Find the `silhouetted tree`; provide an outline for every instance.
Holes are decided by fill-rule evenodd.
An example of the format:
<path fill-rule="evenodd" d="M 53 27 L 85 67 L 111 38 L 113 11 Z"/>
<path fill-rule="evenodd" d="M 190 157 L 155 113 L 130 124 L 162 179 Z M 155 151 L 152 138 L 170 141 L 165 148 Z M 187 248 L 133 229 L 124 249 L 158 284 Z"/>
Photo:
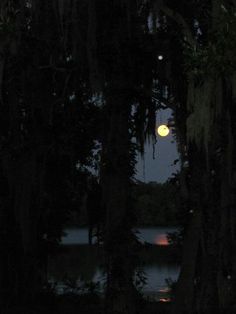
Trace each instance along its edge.
<path fill-rule="evenodd" d="M 5 308 L 16 303 L 23 303 L 31 301 L 40 293 L 46 281 L 46 256 L 51 243 L 58 244 L 68 212 L 69 197 L 76 184 L 76 173 L 83 172 L 83 167 L 91 164 L 91 151 L 94 147 L 94 137 L 96 125 L 92 122 L 98 111 L 91 99 L 85 80 L 77 79 L 82 76 L 79 66 L 73 62 L 68 54 L 68 43 L 62 42 L 58 17 L 58 8 L 52 3 L 37 1 L 23 1 L 1 1 L 1 58 L 0 63 L 1 109 L 1 156 L 0 160 L 1 186 L 1 261 L 0 274 L 1 308 Z M 77 105 L 80 100 L 81 106 Z"/>
<path fill-rule="evenodd" d="M 235 9 L 235 3 L 227 1 L 187 1 L 176 2 L 166 1 L 161 3 L 156 0 L 154 8 L 159 16 L 164 16 L 168 36 L 173 36 L 175 45 L 174 55 L 170 60 L 172 77 L 168 80 L 170 88 L 169 97 L 170 105 L 174 110 L 175 116 L 176 134 L 181 155 L 182 169 L 180 178 L 183 196 L 186 204 L 186 215 L 190 217 L 185 239 L 183 261 L 173 309 L 173 313 L 187 313 L 225 310 L 233 311 L 235 304 L 234 299 L 235 273 L 231 256 L 235 256 L 235 244 L 230 232 L 235 224 L 235 217 L 233 213 L 235 187 L 234 172 L 234 137 L 235 129 L 231 119 L 234 119 L 235 83 L 234 53 L 236 48 L 234 39 L 235 29 L 235 18 L 232 13 Z M 174 25 L 178 32 L 173 32 Z"/>

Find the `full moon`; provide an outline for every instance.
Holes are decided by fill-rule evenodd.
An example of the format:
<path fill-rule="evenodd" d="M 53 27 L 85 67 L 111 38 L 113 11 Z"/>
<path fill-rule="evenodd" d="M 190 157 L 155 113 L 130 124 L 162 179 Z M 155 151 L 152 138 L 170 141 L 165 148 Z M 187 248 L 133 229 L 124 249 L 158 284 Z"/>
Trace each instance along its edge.
<path fill-rule="evenodd" d="M 169 133 L 169 128 L 165 125 L 161 125 L 157 128 L 157 132 L 160 136 L 164 137 L 168 135 Z"/>

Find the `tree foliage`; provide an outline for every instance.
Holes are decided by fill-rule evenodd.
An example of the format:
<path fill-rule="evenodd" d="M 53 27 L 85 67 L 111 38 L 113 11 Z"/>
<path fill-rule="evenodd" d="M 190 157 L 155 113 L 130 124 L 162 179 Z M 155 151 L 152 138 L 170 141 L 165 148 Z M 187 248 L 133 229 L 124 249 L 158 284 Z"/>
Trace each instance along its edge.
<path fill-rule="evenodd" d="M 137 150 L 142 153 L 146 139 L 152 137 L 155 141 L 155 122 L 157 109 L 169 107 L 174 111 L 175 133 L 180 153 L 182 169 L 178 179 L 184 210 L 188 218 L 184 248 L 183 264 L 177 290 L 174 312 L 178 313 L 229 308 L 235 307 L 235 262 L 231 257 L 235 252 L 235 140 L 236 136 L 235 123 L 235 1 L 168 1 L 100 0 L 79 1 L 3 0 L 0 5 L 0 122 L 1 242 L 0 287 L 2 308 L 6 308 L 13 302 L 25 302 L 36 297 L 46 279 L 45 263 L 50 243 L 58 243 L 69 208 L 80 206 L 86 192 L 89 168 L 96 166 L 99 171 L 104 217 L 103 228 L 107 267 L 107 312 L 133 313 L 137 310 L 135 290 L 133 283 L 135 263 L 134 251 L 137 243 L 132 231 L 135 219 L 133 214 L 131 188 Z M 166 185 L 157 191 L 155 203 L 166 203 Z M 188 285 L 188 290 L 184 299 L 184 292 Z M 144 200 L 145 206 L 151 201 Z M 163 199 L 158 194 L 162 193 Z"/>
<path fill-rule="evenodd" d="M 181 198 L 180 198 L 178 186 L 177 186 L 169 181 L 163 184 L 153 182 L 145 183 L 139 182 L 133 186 L 133 196 L 135 204 L 135 210 L 137 218 L 137 224 L 140 226 L 175 226 L 179 225 L 178 216 Z"/>

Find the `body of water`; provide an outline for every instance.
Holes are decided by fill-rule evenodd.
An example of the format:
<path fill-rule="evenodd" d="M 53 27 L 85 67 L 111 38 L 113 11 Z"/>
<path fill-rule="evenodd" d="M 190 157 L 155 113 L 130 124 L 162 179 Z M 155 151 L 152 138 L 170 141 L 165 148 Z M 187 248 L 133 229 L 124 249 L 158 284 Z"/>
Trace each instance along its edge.
<path fill-rule="evenodd" d="M 154 227 L 150 228 L 141 228 L 137 229 L 137 235 L 141 242 L 146 242 L 151 244 L 162 245 L 168 245 L 167 237 L 167 233 L 174 232 L 178 230 L 176 227 Z M 77 228 L 75 229 L 66 229 L 65 231 L 65 235 L 62 239 L 62 244 L 66 245 L 70 245 L 77 244 L 84 245 L 88 244 L 88 229 L 86 228 Z"/>
<path fill-rule="evenodd" d="M 65 230 L 65 235 L 62 239 L 62 243 L 65 248 L 65 252 L 59 256 L 51 260 L 49 264 L 49 273 L 52 280 L 62 283 L 67 280 L 88 281 L 100 282 L 103 283 L 105 279 L 103 275 L 101 249 L 97 246 L 88 246 L 88 228 L 79 228 L 77 229 L 69 229 Z M 158 246 L 154 246 L 149 250 L 145 250 L 144 266 L 142 268 L 146 277 L 146 284 L 142 289 L 143 293 L 151 296 L 155 298 L 163 299 L 167 298 L 167 293 L 168 287 L 167 280 L 176 281 L 178 277 L 180 268 L 177 260 L 163 257 L 163 252 L 168 248 L 167 233 L 176 231 L 178 228 L 171 228 L 157 227 L 155 228 L 139 228 L 137 232 L 140 242 L 153 244 Z M 65 287 L 61 284 L 61 288 Z"/>

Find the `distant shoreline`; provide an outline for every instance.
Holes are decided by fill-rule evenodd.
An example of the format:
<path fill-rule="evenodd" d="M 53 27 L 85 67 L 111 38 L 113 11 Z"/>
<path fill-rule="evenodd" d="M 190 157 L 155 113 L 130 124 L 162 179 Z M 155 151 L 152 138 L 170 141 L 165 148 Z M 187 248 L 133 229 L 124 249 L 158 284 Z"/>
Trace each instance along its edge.
<path fill-rule="evenodd" d="M 140 225 L 132 227 L 135 229 L 136 228 L 174 228 L 178 229 L 182 228 L 180 226 L 172 225 Z M 80 224 L 82 225 L 74 224 L 69 224 L 65 226 L 65 229 L 69 229 L 84 228 L 88 228 L 90 227 L 86 224 Z"/>

